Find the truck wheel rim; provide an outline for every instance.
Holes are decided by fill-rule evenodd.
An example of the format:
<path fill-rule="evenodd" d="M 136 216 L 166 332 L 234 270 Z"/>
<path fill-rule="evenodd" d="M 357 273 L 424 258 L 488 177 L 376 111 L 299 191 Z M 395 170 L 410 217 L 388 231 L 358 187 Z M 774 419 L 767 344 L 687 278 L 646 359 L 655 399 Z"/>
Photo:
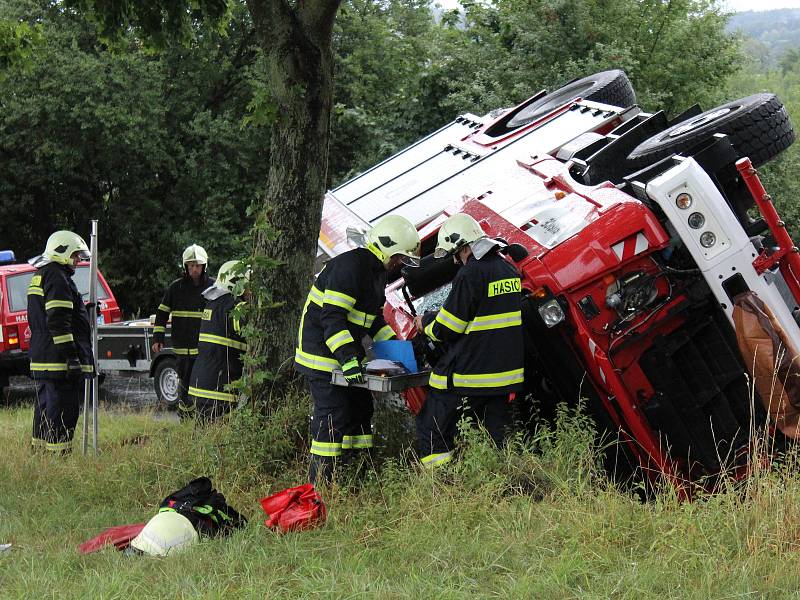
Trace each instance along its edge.
<path fill-rule="evenodd" d="M 159 379 L 159 387 L 162 393 L 162 397 L 165 402 L 172 404 L 178 401 L 179 391 L 179 382 L 177 372 L 173 369 L 167 369 L 163 370 Z"/>

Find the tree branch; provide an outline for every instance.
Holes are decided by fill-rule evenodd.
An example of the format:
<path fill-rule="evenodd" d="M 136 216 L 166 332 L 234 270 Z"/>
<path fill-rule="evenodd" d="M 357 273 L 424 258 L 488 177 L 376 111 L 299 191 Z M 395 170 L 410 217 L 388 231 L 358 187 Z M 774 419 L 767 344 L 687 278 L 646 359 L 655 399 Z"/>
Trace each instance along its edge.
<path fill-rule="evenodd" d="M 301 21 L 304 23 L 306 32 L 313 32 L 317 39 L 326 40 L 331 40 L 333 25 L 341 0 L 300 0 L 298 10 Z"/>

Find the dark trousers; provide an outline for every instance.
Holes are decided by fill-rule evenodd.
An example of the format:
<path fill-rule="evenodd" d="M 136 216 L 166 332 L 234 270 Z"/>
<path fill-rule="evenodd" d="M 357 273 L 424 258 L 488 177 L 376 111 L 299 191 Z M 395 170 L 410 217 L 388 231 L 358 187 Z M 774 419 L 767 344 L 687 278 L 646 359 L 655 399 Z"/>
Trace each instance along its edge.
<path fill-rule="evenodd" d="M 320 480 L 330 481 L 335 460 L 346 450 L 368 450 L 373 447 L 373 440 L 371 423 L 374 409 L 371 391 L 362 388 L 335 386 L 330 383 L 330 374 L 323 372 L 305 375 L 313 402 L 313 411 L 311 421 L 311 452 L 312 458 L 309 478 L 312 484 Z"/>
<path fill-rule="evenodd" d="M 423 464 L 435 464 L 449 461 L 451 457 L 459 422 L 463 416 L 472 416 L 486 428 L 493 440 L 499 447 L 503 445 L 511 418 L 509 395 L 477 396 L 465 397 L 448 391 L 431 388 L 421 410 L 416 419 L 417 439 L 419 456 Z"/>
<path fill-rule="evenodd" d="M 178 410 L 181 417 L 189 416 L 194 410 L 194 405 L 188 395 L 188 391 L 192 370 L 197 356 L 191 355 L 189 356 L 177 356 L 177 360 L 176 369 L 179 380 L 179 389 Z"/>
<path fill-rule="evenodd" d="M 33 421 L 32 444 L 34 448 L 41 448 L 53 453 L 64 454 L 71 452 L 74 433 L 78 418 L 84 387 L 84 380 L 76 382 L 64 380 L 38 380 L 36 387 L 36 399 L 34 409 Z"/>
<path fill-rule="evenodd" d="M 193 408 L 195 411 L 195 417 L 199 423 L 206 424 L 211 423 L 223 417 L 233 411 L 239 403 L 228 401 L 197 397 L 192 395 L 188 398 L 193 404 Z"/>

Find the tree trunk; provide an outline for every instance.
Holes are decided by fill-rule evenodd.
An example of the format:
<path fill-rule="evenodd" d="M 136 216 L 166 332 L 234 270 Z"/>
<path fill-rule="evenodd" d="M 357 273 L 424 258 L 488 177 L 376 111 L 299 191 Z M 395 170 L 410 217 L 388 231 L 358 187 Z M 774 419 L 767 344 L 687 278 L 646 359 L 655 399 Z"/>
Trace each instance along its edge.
<path fill-rule="evenodd" d="M 284 0 L 247 0 L 267 59 L 273 96 L 277 106 L 277 118 L 271 137 L 269 173 L 262 207 L 256 216 L 253 269 L 254 290 L 266 293 L 267 301 L 262 297 L 261 306 L 255 307 L 253 320 L 257 333 L 249 345 L 251 364 L 251 391 L 255 402 L 269 402 L 273 385 L 270 379 L 257 374 L 265 370 L 281 380 L 291 373 L 299 318 L 312 280 L 327 175 L 329 128 L 333 91 L 332 27 L 339 0 L 300 1 L 295 9 Z"/>

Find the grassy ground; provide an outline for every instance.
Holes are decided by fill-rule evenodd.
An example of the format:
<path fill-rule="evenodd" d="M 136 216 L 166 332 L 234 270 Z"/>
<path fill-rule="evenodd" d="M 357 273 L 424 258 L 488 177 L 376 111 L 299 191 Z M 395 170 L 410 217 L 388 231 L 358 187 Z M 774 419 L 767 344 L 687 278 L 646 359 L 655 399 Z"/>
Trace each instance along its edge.
<path fill-rule="evenodd" d="M 12 551 L 0 554 L 0 597 L 5 598 L 457 598 L 784 598 L 800 597 L 800 482 L 793 463 L 780 472 L 759 474 L 744 488 L 682 505 L 668 493 L 646 504 L 608 487 L 594 471 L 589 431 L 580 417 L 564 418 L 558 430 L 539 437 L 534 453 L 530 445 L 516 443 L 503 455 L 488 447 L 479 434 L 469 434 L 459 462 L 434 474 L 420 472 L 403 458 L 388 461 L 360 486 L 350 480 L 325 493 L 331 517 L 322 529 L 281 536 L 265 529 L 257 498 L 303 480 L 305 466 L 298 460 L 287 470 L 281 462 L 294 451 L 293 435 L 286 436 L 299 411 L 278 416 L 268 429 L 253 430 L 239 422 L 201 432 L 188 425 L 155 421 L 150 414 L 103 416 L 100 457 L 59 459 L 31 454 L 27 447 L 30 411 L 18 408 L 0 410 L 0 543 L 13 543 Z M 142 557 L 129 558 L 112 549 L 82 557 L 75 547 L 105 527 L 147 520 L 163 496 L 200 474 L 208 474 L 233 505 L 250 518 L 250 526 L 227 539 L 207 540 L 183 553 L 161 559 Z M 270 444 L 280 430 L 286 439 Z"/>

